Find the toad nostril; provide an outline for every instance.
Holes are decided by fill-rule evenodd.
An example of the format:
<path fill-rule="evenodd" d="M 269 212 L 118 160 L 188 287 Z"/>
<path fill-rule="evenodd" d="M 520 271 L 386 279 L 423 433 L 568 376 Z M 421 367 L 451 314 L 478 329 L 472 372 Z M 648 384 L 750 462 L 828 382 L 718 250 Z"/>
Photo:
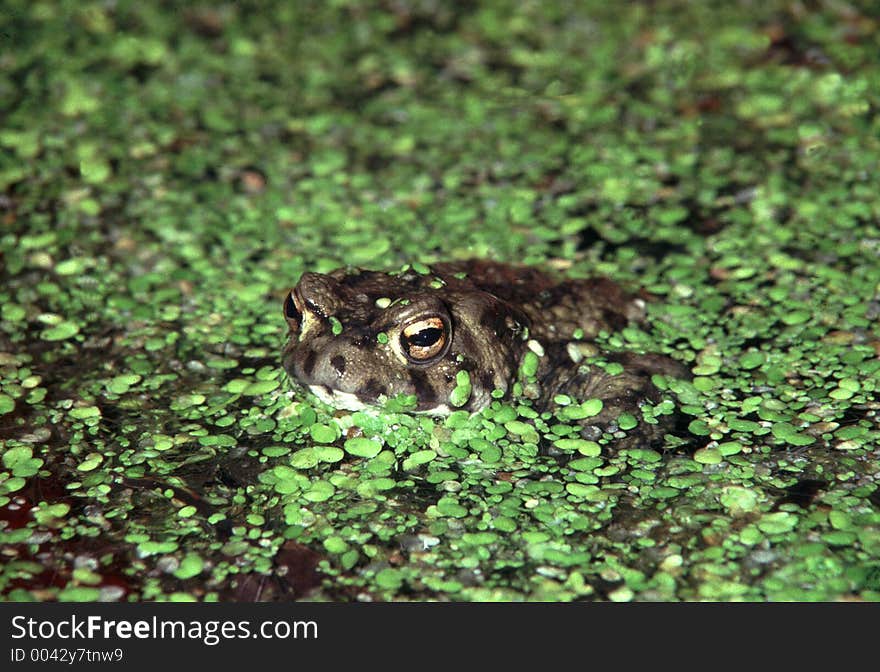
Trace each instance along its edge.
<path fill-rule="evenodd" d="M 317 354 L 314 350 L 309 350 L 306 356 L 303 361 L 302 366 L 302 370 L 306 377 L 311 377 L 313 373 L 316 362 Z"/>
<path fill-rule="evenodd" d="M 340 376 L 344 374 L 346 369 L 346 363 L 345 358 L 341 355 L 335 355 L 329 360 L 332 366 Z"/>

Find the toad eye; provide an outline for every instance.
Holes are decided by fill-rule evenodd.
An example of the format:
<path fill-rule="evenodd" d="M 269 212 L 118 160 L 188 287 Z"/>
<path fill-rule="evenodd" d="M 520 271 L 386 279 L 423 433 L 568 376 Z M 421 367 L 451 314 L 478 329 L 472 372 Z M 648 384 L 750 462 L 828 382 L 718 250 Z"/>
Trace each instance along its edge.
<path fill-rule="evenodd" d="M 406 326 L 401 333 L 400 340 L 404 354 L 412 361 L 422 363 L 436 358 L 444 353 L 449 340 L 448 335 L 449 330 L 447 324 L 439 317 L 431 317 L 429 318 L 421 319 Z"/>
<path fill-rule="evenodd" d="M 283 310 L 285 318 L 290 326 L 295 329 L 298 329 L 302 321 L 302 313 L 297 304 L 297 300 L 295 296 L 294 292 L 290 292 L 285 299 Z"/>

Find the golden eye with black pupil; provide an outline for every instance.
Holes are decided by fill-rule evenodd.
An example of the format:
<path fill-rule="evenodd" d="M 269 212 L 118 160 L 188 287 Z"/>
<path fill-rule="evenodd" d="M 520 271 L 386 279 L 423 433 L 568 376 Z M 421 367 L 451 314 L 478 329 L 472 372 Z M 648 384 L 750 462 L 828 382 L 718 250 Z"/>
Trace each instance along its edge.
<path fill-rule="evenodd" d="M 446 324 L 440 317 L 431 317 L 416 321 L 406 326 L 401 332 L 400 341 L 404 354 L 411 360 L 415 362 L 425 362 L 433 359 L 444 353 L 448 338 L 448 329 Z"/>

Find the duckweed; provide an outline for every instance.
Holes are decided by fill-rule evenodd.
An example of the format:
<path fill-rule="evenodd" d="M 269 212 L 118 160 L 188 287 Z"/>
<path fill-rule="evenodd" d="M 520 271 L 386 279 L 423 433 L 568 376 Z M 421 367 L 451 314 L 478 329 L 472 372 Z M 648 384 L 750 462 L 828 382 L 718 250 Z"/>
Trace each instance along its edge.
<path fill-rule="evenodd" d="M 226 2 L 175 13 L 155 4 L 8 1 L 0 19 L 5 48 L 0 77 L 0 258 L 0 599 L 219 601 L 250 599 L 247 585 L 263 585 L 261 599 L 570 600 L 877 600 L 880 343 L 880 198 L 873 180 L 880 155 L 875 20 L 863 6 L 819 2 L 799 14 L 786 3 L 543 3 L 266 3 L 259 12 Z M 535 338 L 509 394 L 497 390 L 491 407 L 474 416 L 464 411 L 476 367 L 458 373 L 447 419 L 416 415 L 411 397 L 354 413 L 327 407 L 285 379 L 279 363 L 287 328 L 280 306 L 300 273 L 354 265 L 427 271 L 432 262 L 473 256 L 537 264 L 574 278 L 605 274 L 644 294 L 647 321 L 597 336 L 601 351 L 667 352 L 691 370 L 692 381 L 654 376 L 662 395 L 604 434 L 589 423 L 604 410 L 601 401 L 557 395 L 552 413 L 534 407 L 530 396 L 543 350 Z M 676 427 L 652 445 L 619 448 L 629 428 L 671 414 Z M 596 353 L 583 340 L 567 354 L 584 366 Z M 609 376 L 626 370 L 617 362 L 601 363 Z"/>

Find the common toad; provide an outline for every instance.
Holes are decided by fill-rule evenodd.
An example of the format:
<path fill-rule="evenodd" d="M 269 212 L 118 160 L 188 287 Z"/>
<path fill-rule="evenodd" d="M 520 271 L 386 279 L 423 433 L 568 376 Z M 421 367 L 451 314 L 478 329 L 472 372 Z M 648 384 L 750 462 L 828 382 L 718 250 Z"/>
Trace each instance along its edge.
<path fill-rule="evenodd" d="M 529 351 L 539 356 L 533 383 L 526 387 L 538 410 L 553 410 L 557 403 L 598 398 L 604 402 L 601 412 L 585 421 L 595 433 L 614 425 L 621 412 L 641 417 L 638 408 L 643 401 L 658 402 L 660 393 L 651 380 L 653 373 L 676 377 L 689 376 L 686 367 L 664 355 L 600 350 L 593 341 L 600 331 L 611 332 L 645 319 L 645 303 L 606 278 L 559 280 L 538 268 L 472 259 L 390 273 L 342 268 L 327 274 L 305 272 L 284 302 L 284 314 L 289 327 L 289 340 L 283 352 L 283 365 L 289 374 L 330 405 L 355 410 L 400 395 L 415 395 L 417 411 L 443 415 L 459 407 L 473 412 L 488 406 L 495 396 L 509 395 Z M 662 426 L 640 422 L 638 432 L 645 441 L 662 437 Z M 471 389 L 468 398 L 453 393 L 467 371 Z M 620 364 L 607 371 L 595 359 Z"/>

